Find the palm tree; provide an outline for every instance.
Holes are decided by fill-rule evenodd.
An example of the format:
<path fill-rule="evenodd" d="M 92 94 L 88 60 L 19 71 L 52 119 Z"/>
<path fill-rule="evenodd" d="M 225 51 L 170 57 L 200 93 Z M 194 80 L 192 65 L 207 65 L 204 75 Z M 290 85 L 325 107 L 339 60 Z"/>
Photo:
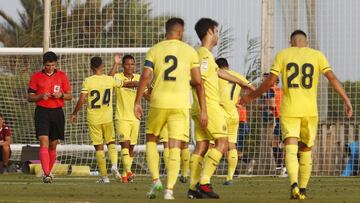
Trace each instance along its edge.
<path fill-rule="evenodd" d="M 219 30 L 219 39 L 216 53 L 216 57 L 218 58 L 222 57 L 223 58 L 230 58 L 231 56 L 232 49 L 234 40 L 234 37 L 232 33 L 232 29 L 231 28 L 227 28 L 225 29 L 222 25 Z"/>
<path fill-rule="evenodd" d="M 35 0 L 31 1 L 25 0 L 21 0 L 20 2 L 25 11 L 18 12 L 20 19 L 19 23 L 16 21 L 2 10 L 0 10 L 0 16 L 6 21 L 0 24 L 0 40 L 4 45 L 6 47 L 38 47 L 42 46 L 42 37 L 38 37 L 43 35 L 43 5 L 41 0 Z"/>

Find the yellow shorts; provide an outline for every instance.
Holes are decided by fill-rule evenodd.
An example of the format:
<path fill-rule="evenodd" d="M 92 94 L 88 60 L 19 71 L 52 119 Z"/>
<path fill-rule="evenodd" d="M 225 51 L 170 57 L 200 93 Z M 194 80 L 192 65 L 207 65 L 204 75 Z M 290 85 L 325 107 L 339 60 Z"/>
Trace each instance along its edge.
<path fill-rule="evenodd" d="M 159 138 L 159 142 L 161 143 L 168 142 L 168 128 L 166 124 L 160 133 Z M 184 125 L 188 127 L 187 128 L 184 133 L 185 135 L 188 139 L 186 142 L 189 142 L 189 127 L 190 125 L 188 124 Z M 188 122 L 189 124 L 189 121 Z"/>
<path fill-rule="evenodd" d="M 109 123 L 93 125 L 92 124 L 88 124 L 89 132 L 90 137 L 93 145 L 99 145 L 104 144 L 104 140 L 106 144 L 116 141 L 115 140 L 115 134 L 114 129 L 113 122 L 109 122 Z"/>
<path fill-rule="evenodd" d="M 301 142 L 305 144 L 309 147 L 312 147 L 317 134 L 318 118 L 319 117 L 281 117 L 280 119 L 282 134 L 282 139 L 285 140 L 286 138 L 293 137 L 298 138 Z"/>
<path fill-rule="evenodd" d="M 238 117 L 225 117 L 226 121 L 228 133 L 228 142 L 236 144 L 237 142 L 237 133 L 239 124 L 239 120 Z"/>
<path fill-rule="evenodd" d="M 200 124 L 199 115 L 198 113 L 193 114 L 192 117 L 194 121 L 195 133 L 195 139 L 196 141 L 213 140 L 224 137 L 227 137 L 227 127 L 224 115 L 220 106 L 221 105 L 217 105 L 213 104 L 211 105 L 207 105 L 208 121 L 208 125 L 206 129 L 203 129 Z"/>
<path fill-rule="evenodd" d="M 168 139 L 174 139 L 183 141 L 188 142 L 189 138 L 189 134 L 183 133 L 189 130 L 189 109 L 163 109 L 150 107 L 148 113 L 146 129 L 146 134 L 152 134 L 158 137 L 167 124 L 168 135 Z"/>
<path fill-rule="evenodd" d="M 117 134 L 119 137 L 119 142 L 121 142 L 130 141 L 130 145 L 136 145 L 138 140 L 139 129 L 140 125 L 140 121 L 136 120 L 115 120 L 115 126 L 117 133 Z"/>

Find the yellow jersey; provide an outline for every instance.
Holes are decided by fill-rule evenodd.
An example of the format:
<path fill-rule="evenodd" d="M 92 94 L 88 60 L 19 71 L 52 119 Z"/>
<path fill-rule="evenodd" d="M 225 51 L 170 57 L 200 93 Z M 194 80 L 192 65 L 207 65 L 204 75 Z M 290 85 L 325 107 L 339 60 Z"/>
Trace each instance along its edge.
<path fill-rule="evenodd" d="M 219 89 L 220 105 L 223 109 L 225 111 L 226 117 L 234 118 L 238 118 L 238 112 L 236 106 L 237 103 L 239 98 L 239 95 L 241 91 L 241 86 L 240 86 L 235 83 L 219 78 Z M 240 79 L 247 84 L 249 84 L 249 82 L 245 77 L 238 73 L 234 71 L 230 70 L 226 70 L 227 72 L 236 77 Z"/>
<path fill-rule="evenodd" d="M 196 51 L 189 45 L 179 40 L 165 40 L 153 46 L 147 53 L 144 68 L 151 68 L 153 71 L 152 91 L 150 99 L 150 107 L 157 108 L 165 108 L 170 109 L 179 108 L 183 109 L 186 108 L 190 108 L 190 91 L 191 69 L 199 66 L 199 60 Z"/>
<path fill-rule="evenodd" d="M 115 89 L 116 100 L 115 119 L 120 120 L 134 120 L 138 121 L 139 120 L 135 117 L 134 110 L 134 103 L 136 96 L 137 87 L 130 88 L 128 87 L 119 87 Z M 133 74 L 133 77 L 130 79 L 123 74 L 125 73 L 116 73 L 114 76 L 115 79 L 125 82 L 132 81 L 139 81 L 140 79 L 140 75 L 138 74 Z"/>
<path fill-rule="evenodd" d="M 113 120 L 112 96 L 114 87 L 122 87 L 122 81 L 118 79 L 114 79 L 113 77 L 105 75 L 94 75 L 89 77 L 84 80 L 83 85 L 81 92 L 87 94 L 87 119 L 89 124 L 95 125 L 107 123 L 112 122 Z"/>
<path fill-rule="evenodd" d="M 297 47 L 290 47 L 279 52 L 276 56 L 270 72 L 278 76 L 281 74 L 283 94 L 280 111 L 280 115 L 286 117 L 295 117 L 318 116 L 317 103 L 317 89 L 320 72 L 324 74 L 331 69 L 329 64 L 325 56 L 320 51 L 306 47 L 301 48 Z"/>
<path fill-rule="evenodd" d="M 212 53 L 206 48 L 201 46 L 198 50 L 199 57 L 200 61 L 200 67 L 202 78 L 204 82 L 205 92 L 206 104 L 216 104 L 218 105 L 220 100 L 219 97 L 219 79 L 217 71 L 219 69 L 217 64 L 216 63 Z M 200 109 L 196 92 L 195 88 L 193 91 L 193 96 L 194 100 L 193 105 L 192 107 L 193 111 L 198 112 Z"/>

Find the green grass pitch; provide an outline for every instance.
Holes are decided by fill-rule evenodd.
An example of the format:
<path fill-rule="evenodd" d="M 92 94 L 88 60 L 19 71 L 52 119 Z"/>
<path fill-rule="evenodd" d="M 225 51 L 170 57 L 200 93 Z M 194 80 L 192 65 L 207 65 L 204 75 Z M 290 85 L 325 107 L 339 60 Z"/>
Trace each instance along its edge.
<path fill-rule="evenodd" d="M 165 202 L 161 193 L 156 200 L 146 200 L 146 193 L 151 182 L 150 177 L 136 177 L 135 183 L 129 184 L 123 184 L 114 180 L 109 184 L 96 184 L 96 177 L 56 177 L 53 184 L 42 184 L 41 179 L 32 175 L 28 175 L 11 174 L 9 175 L 0 175 L 0 202 L 48 202 L 55 203 L 59 202 L 63 203 L 68 202 L 76 203 L 95 202 L 102 202 L 106 203 L 115 202 Z M 285 202 L 300 202 L 296 200 L 289 200 L 289 187 L 287 178 L 262 177 L 247 177 L 235 178 L 233 186 L 222 186 L 224 179 L 218 177 L 213 179 L 214 190 L 220 194 L 221 199 L 210 201 L 225 202 L 272 202 L 276 203 Z M 303 202 L 360 202 L 360 177 L 349 178 L 329 177 L 319 178 L 315 177 L 311 179 L 308 194 L 311 198 Z M 187 184 L 178 182 L 174 194 L 176 199 L 175 202 L 188 202 L 192 201 L 199 202 L 208 202 L 209 200 L 186 200 Z"/>

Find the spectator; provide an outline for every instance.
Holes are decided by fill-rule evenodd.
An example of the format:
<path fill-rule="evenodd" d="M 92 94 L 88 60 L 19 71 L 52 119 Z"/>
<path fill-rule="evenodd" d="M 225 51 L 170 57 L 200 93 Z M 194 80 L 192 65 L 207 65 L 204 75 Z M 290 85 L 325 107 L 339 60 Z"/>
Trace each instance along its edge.
<path fill-rule="evenodd" d="M 0 112 L 0 162 L 1 160 L 3 165 L 3 169 L 2 173 L 4 174 L 8 174 L 8 167 L 9 161 L 11 154 L 10 143 L 11 145 L 11 132 L 10 128 L 6 125 L 5 126 L 5 121 L 3 116 Z"/>

